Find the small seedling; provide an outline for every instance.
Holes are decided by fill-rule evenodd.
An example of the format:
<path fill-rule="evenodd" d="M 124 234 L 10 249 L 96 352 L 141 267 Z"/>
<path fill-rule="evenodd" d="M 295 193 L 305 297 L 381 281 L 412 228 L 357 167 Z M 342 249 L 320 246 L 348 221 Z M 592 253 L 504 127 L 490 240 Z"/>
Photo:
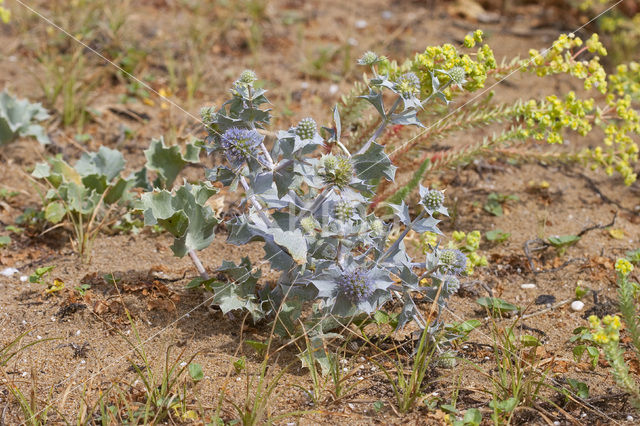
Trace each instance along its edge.
<path fill-rule="evenodd" d="M 575 235 L 564 235 L 562 236 L 554 236 L 548 238 L 548 243 L 555 248 L 559 256 L 563 256 L 565 253 L 568 247 L 573 245 L 577 243 L 582 237 Z"/>
<path fill-rule="evenodd" d="M 503 205 L 510 201 L 519 201 L 519 197 L 516 195 L 507 195 L 496 193 L 495 192 L 488 195 L 487 202 L 483 205 L 484 210 L 495 216 L 502 216 L 504 212 L 503 211 Z"/>
<path fill-rule="evenodd" d="M 84 296 L 89 289 L 91 289 L 91 285 L 89 284 L 82 284 L 73 288 L 77 291 L 76 292 L 82 296 Z"/>
<path fill-rule="evenodd" d="M 511 233 L 506 232 L 499 229 L 495 229 L 497 230 L 492 230 L 485 233 L 485 236 L 488 241 L 493 242 L 498 244 L 502 243 L 506 241 L 510 238 L 511 234 Z"/>
<path fill-rule="evenodd" d="M 520 309 L 515 305 L 507 302 L 499 298 L 493 297 L 484 297 L 476 300 L 479 305 L 486 308 L 492 315 L 500 315 L 507 312 L 514 312 Z"/>

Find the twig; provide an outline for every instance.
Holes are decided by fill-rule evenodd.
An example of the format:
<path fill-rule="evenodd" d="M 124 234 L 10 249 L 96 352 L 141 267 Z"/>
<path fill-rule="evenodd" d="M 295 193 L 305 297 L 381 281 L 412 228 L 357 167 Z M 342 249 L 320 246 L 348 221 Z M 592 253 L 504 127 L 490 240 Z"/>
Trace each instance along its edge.
<path fill-rule="evenodd" d="M 588 232 L 597 229 L 602 229 L 614 226 L 617 216 L 618 212 L 616 211 L 610 223 L 606 224 L 596 224 L 592 226 L 588 227 L 585 228 L 578 233 L 577 236 L 581 237 Z"/>
<path fill-rule="evenodd" d="M 556 304 L 533 313 L 525 315 L 519 317 L 523 320 L 542 314 L 571 302 L 574 299 L 569 299 L 556 303 Z"/>

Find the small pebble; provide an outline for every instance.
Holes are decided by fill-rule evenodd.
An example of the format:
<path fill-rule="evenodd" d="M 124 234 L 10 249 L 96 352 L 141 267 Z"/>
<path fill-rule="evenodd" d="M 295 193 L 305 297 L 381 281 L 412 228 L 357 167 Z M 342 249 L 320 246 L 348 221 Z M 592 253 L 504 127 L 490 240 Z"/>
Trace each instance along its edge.
<path fill-rule="evenodd" d="M 0 275 L 7 277 L 10 277 L 15 274 L 19 272 L 16 268 L 15 268 L 10 267 L 6 268 L 1 271 L 0 270 Z"/>
<path fill-rule="evenodd" d="M 26 276 L 21 276 L 20 279 L 21 282 L 26 282 L 28 280 L 28 276 L 24 275 Z"/>
<path fill-rule="evenodd" d="M 368 25 L 366 20 L 360 19 L 355 22 L 355 27 L 358 29 L 363 29 L 367 27 L 367 25 Z"/>
<path fill-rule="evenodd" d="M 582 301 L 576 300 L 577 301 L 573 301 L 570 306 L 573 311 L 582 311 L 584 307 L 584 303 Z"/>
<path fill-rule="evenodd" d="M 629 414 L 626 418 L 626 420 L 630 422 L 634 420 L 634 417 L 630 415 Z"/>
<path fill-rule="evenodd" d="M 391 19 L 393 16 L 393 12 L 389 11 L 390 10 L 386 10 L 381 13 L 381 17 L 386 20 Z"/>
<path fill-rule="evenodd" d="M 338 92 L 339 88 L 339 86 L 335 84 L 331 84 L 329 88 L 329 93 L 332 95 L 336 94 Z"/>
<path fill-rule="evenodd" d="M 79 331 L 78 329 L 75 334 L 77 335 L 75 336 L 79 336 L 81 333 L 80 329 Z"/>
<path fill-rule="evenodd" d="M 560 424 L 560 422 L 558 421 L 554 421 L 553 424 L 557 426 L 561 425 Z"/>
<path fill-rule="evenodd" d="M 532 289 L 536 288 L 536 284 L 532 283 L 525 283 L 520 286 L 522 290 L 523 289 Z"/>

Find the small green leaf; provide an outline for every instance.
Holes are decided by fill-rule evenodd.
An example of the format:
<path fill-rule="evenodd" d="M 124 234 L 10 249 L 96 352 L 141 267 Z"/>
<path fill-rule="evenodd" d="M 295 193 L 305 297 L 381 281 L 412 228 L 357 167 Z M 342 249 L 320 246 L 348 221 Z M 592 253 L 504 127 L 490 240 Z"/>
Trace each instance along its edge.
<path fill-rule="evenodd" d="M 256 351 L 258 355 L 262 356 L 266 350 L 268 346 L 266 343 L 256 341 L 252 340 L 245 340 L 245 343 L 251 347 Z"/>
<path fill-rule="evenodd" d="M 581 237 L 574 235 L 565 235 L 563 236 L 559 236 L 549 237 L 548 240 L 549 243 L 556 248 L 566 247 L 574 244 L 579 241 Z"/>
<path fill-rule="evenodd" d="M 463 419 L 463 424 L 466 426 L 478 426 L 481 424 L 482 420 L 482 416 L 481 412 L 477 409 L 475 408 L 471 408 L 466 411 L 464 416 Z"/>
<path fill-rule="evenodd" d="M 236 373 L 239 373 L 245 370 L 246 366 L 246 357 L 243 356 L 233 362 L 233 366 Z"/>
<path fill-rule="evenodd" d="M 575 392 L 577 396 L 583 399 L 587 399 L 589 396 L 589 387 L 584 383 L 574 379 L 573 379 L 568 378 L 567 381 L 571 387 Z"/>
<path fill-rule="evenodd" d="M 45 218 L 49 223 L 55 224 L 59 223 L 65 216 L 67 212 L 65 207 L 63 203 L 59 201 L 50 202 L 46 207 L 44 212 Z"/>
<path fill-rule="evenodd" d="M 499 216 L 498 217 L 503 215 L 503 210 L 502 206 L 499 202 L 491 200 L 492 201 L 489 201 L 483 206 L 484 210 L 495 216 Z"/>
<path fill-rule="evenodd" d="M 476 303 L 488 309 L 493 313 L 501 313 L 506 312 L 517 311 L 518 307 L 499 298 L 484 297 L 476 300 Z"/>
<path fill-rule="evenodd" d="M 442 404 L 441 406 L 440 404 L 440 409 L 445 412 L 451 414 L 458 414 L 459 411 L 453 405 L 449 404 Z"/>
<path fill-rule="evenodd" d="M 194 382 L 198 382 L 204 378 L 203 370 L 201 365 L 197 363 L 191 363 L 188 365 L 188 369 L 189 375 Z"/>
<path fill-rule="evenodd" d="M 523 335 L 519 338 L 523 346 L 528 347 L 536 347 L 541 345 L 541 343 L 536 337 L 529 335 Z"/>
<path fill-rule="evenodd" d="M 11 242 L 11 238 L 8 236 L 0 236 L 0 248 L 3 247 L 8 246 Z"/>
<path fill-rule="evenodd" d="M 494 229 L 496 230 L 492 230 L 485 233 L 485 236 L 487 240 L 492 242 L 501 243 L 505 241 L 510 238 L 511 234 L 512 233 L 505 232 L 499 229 Z"/>

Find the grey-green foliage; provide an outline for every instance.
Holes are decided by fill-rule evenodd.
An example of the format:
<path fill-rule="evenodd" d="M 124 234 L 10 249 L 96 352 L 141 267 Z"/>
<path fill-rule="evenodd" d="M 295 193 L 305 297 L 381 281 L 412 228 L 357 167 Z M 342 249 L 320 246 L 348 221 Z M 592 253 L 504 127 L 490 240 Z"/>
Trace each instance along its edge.
<path fill-rule="evenodd" d="M 34 137 L 42 144 L 48 144 L 50 141 L 43 127 L 36 123 L 47 119 L 50 116 L 40 103 L 31 103 L 25 99 L 18 99 L 12 96 L 5 90 L 0 93 L 0 145 L 6 144 L 20 137 L 25 137 L 29 136 Z"/>
<path fill-rule="evenodd" d="M 153 139 L 148 149 L 144 151 L 147 161 L 146 168 L 157 173 L 157 178 L 153 181 L 153 186 L 157 188 L 170 188 L 178 175 L 189 163 L 197 163 L 199 160 L 200 148 L 191 143 L 186 145 L 184 155 L 180 150 L 179 146 L 176 145 L 168 147 L 166 146 L 163 138 Z"/>
<path fill-rule="evenodd" d="M 176 146 L 167 147 L 160 138 L 152 141 L 149 149 L 145 151 L 148 159 L 147 165 L 136 172 L 124 176 L 125 160 L 120 152 L 103 146 L 96 152 L 84 153 L 78 161 L 72 166 L 59 156 L 52 158 L 47 162 L 37 164 L 31 176 L 47 183 L 49 188 L 43 198 L 44 217 L 51 224 L 56 224 L 66 221 L 72 226 L 76 248 L 80 254 L 88 255 L 91 243 L 104 224 L 118 212 L 131 210 L 135 208 L 136 193 L 132 190 L 137 187 L 147 189 L 153 188 L 147 176 L 148 169 L 157 174 L 154 184 L 162 188 L 169 187 L 186 164 L 196 160 L 200 149 L 193 144 L 187 144 L 186 153 L 184 157 Z M 175 247 L 195 245 L 207 245 L 211 241 L 199 242 L 207 232 L 207 226 L 210 222 L 211 211 L 202 211 L 192 206 L 189 211 L 193 221 L 198 220 L 198 225 L 202 225 L 194 237 L 192 232 L 180 243 Z M 180 194 L 187 201 L 196 198 L 198 202 L 209 193 L 209 198 L 214 191 L 209 185 L 207 190 L 192 193 L 184 186 Z M 183 221 L 179 226 L 184 226 L 190 230 L 194 228 Z M 169 229 L 174 235 L 183 229 Z"/>
<path fill-rule="evenodd" d="M 97 152 L 83 154 L 73 167 L 59 156 L 50 159 L 48 163 L 38 163 L 31 176 L 44 180 L 50 185 L 44 197 L 44 207 L 45 219 L 55 225 L 66 219 L 71 223 L 78 251 L 83 255 L 87 254 L 91 243 L 107 215 L 107 211 L 115 207 L 118 203 L 123 204 L 133 199 L 130 189 L 135 185 L 135 177 L 121 177 L 126 162 L 120 152 L 102 146 Z"/>
<path fill-rule="evenodd" d="M 227 275 L 227 283 L 204 277 L 196 281 L 214 292 L 214 302 L 226 312 L 237 309 L 247 309 L 255 319 L 266 317 L 273 319 L 276 332 L 287 336 L 308 331 L 311 340 L 316 341 L 345 322 L 370 314 L 380 309 L 395 296 L 402 302 L 402 312 L 398 315 L 397 327 L 415 319 L 422 327 L 427 326 L 412 298 L 412 293 L 420 292 L 426 300 L 438 299 L 439 309 L 459 286 L 456 276 L 464 271 L 467 259 L 460 251 L 436 248 L 423 259 L 413 260 L 406 251 L 403 240 L 409 231 L 438 233 L 439 218 L 447 215 L 443 192 L 420 187 L 421 202 L 413 215 L 406 204 L 391 205 L 394 216 L 385 220 L 369 212 L 376 186 L 382 180 L 393 180 L 396 169 L 378 141 L 388 124 L 421 126 L 415 115 L 429 100 L 441 98 L 439 79 L 433 76 L 433 96 L 419 100 L 419 87 L 414 75 L 407 74 L 397 81 L 378 73 L 373 62 L 374 79 L 369 80 L 368 94 L 363 96 L 382 117 L 381 123 L 358 153 L 350 153 L 343 144 L 339 110 L 334 110 L 332 126 L 322 135 L 311 118 L 304 119 L 298 127 L 274 132 L 275 138 L 266 146 L 262 129 L 268 126 L 271 118 L 265 90 L 255 85 L 255 74 L 251 79 L 241 78 L 233 85 L 230 99 L 217 110 L 211 107 L 201 109 L 202 118 L 209 135 L 205 142 L 207 153 L 219 152 L 227 162 L 206 171 L 207 179 L 235 191 L 241 190 L 241 212 L 226 223 L 229 242 L 237 246 L 259 241 L 264 248 L 265 260 L 280 276 L 274 284 L 259 286 L 248 259 L 238 266 L 225 263 L 219 271 Z M 179 239 L 189 232 L 186 223 L 201 220 L 191 216 L 186 198 L 178 196 L 180 188 L 173 197 L 167 192 L 148 193 L 143 197 L 148 224 L 169 220 L 165 225 Z M 203 244 L 173 248 L 177 256 L 203 248 L 213 235 L 200 239 Z M 394 241 L 389 241 L 394 219 L 404 229 Z M 392 106 L 385 105 L 384 91 L 396 97 Z M 324 146 L 332 146 L 332 152 L 319 155 Z"/>
<path fill-rule="evenodd" d="M 145 225 L 160 225 L 174 236 L 174 243 L 171 247 L 175 255 L 181 257 L 185 255 L 191 250 L 201 250 L 210 245 L 214 238 L 214 230 L 218 222 L 212 209 L 206 203 L 211 196 L 218 192 L 208 181 L 198 185 L 191 185 L 187 183 L 177 189 L 175 193 L 165 190 L 143 193 L 141 203 L 144 211 Z"/>

